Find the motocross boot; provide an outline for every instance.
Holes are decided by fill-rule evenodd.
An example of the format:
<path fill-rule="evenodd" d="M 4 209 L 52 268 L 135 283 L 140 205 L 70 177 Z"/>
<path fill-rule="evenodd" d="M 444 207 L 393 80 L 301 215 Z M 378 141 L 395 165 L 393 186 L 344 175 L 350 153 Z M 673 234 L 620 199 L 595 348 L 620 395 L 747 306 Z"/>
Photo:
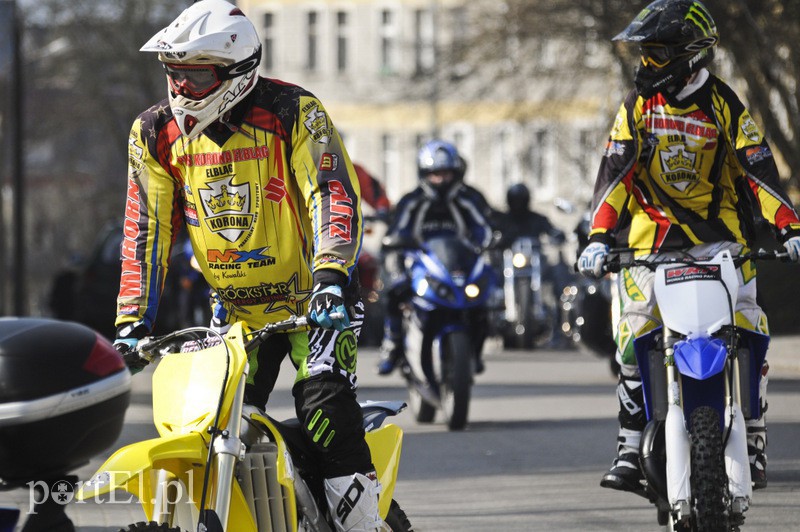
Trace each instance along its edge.
<path fill-rule="evenodd" d="M 767 476 L 766 472 L 767 460 L 766 450 L 767 440 L 767 433 L 765 417 L 768 406 L 766 398 L 767 392 L 768 376 L 769 364 L 765 362 L 762 368 L 762 372 L 759 389 L 760 410 L 761 416 L 757 419 L 746 420 L 748 453 L 749 457 L 751 474 L 751 479 L 754 490 L 767 488 Z"/>
<path fill-rule="evenodd" d="M 748 451 L 750 466 L 752 485 L 754 490 L 762 489 L 767 487 L 767 476 L 766 472 L 767 460 L 767 456 L 765 451 L 766 445 L 766 427 L 747 426 Z"/>
<path fill-rule="evenodd" d="M 384 523 L 379 514 L 378 505 L 378 496 L 382 488 L 375 471 L 371 471 L 365 475 L 360 473 L 327 479 L 324 480 L 324 487 L 330 513 L 333 518 L 337 532 L 355 532 L 380 531 L 385 529 Z"/>
<path fill-rule="evenodd" d="M 607 488 L 638 493 L 643 492 L 642 482 L 644 478 L 639 462 L 639 448 L 642 432 L 621 428 L 618 435 L 617 456 L 614 460 L 610 469 L 602 478 L 600 485 Z"/>
<path fill-rule="evenodd" d="M 380 350 L 380 359 L 378 363 L 377 370 L 379 375 L 384 376 L 391 374 L 399 362 L 404 359 L 405 355 L 404 343 L 403 339 L 397 338 L 385 338 L 382 343 Z"/>
<path fill-rule="evenodd" d="M 626 377 L 621 375 L 617 390 L 618 399 L 620 403 L 620 411 L 619 415 L 620 427 L 617 443 L 617 456 L 614 460 L 610 469 L 602 478 L 600 486 L 623 491 L 629 491 L 644 495 L 642 483 L 644 479 L 639 459 L 641 435 L 646 421 L 644 406 L 644 399 L 640 377 Z"/>
<path fill-rule="evenodd" d="M 379 375 L 385 376 L 391 374 L 397 364 L 405 358 L 405 342 L 402 321 L 402 316 L 391 312 L 386 319 L 384 327 L 384 339 L 380 348 L 381 356 L 377 369 Z"/>

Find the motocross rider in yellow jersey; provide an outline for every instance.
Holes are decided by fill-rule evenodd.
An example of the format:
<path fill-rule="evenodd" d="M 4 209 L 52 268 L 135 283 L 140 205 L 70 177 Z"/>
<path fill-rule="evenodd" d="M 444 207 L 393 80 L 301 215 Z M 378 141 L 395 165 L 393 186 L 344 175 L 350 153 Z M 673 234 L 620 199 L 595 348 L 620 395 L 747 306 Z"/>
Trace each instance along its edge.
<path fill-rule="evenodd" d="M 590 242 L 578 260 L 581 273 L 600 277 L 604 260 L 611 244 L 635 249 L 638 256 L 686 251 L 696 257 L 709 257 L 726 248 L 734 255 L 747 249 L 756 210 L 775 228 L 794 262 L 800 254 L 800 219 L 781 185 L 772 152 L 757 124 L 732 89 L 705 68 L 712 60 L 719 35 L 711 15 L 699 0 L 658 0 L 647 6 L 615 40 L 639 44 L 642 63 L 636 71 L 635 86 L 619 109 L 598 173 L 594 194 Z M 633 340 L 661 325 L 653 294 L 654 273 L 642 266 L 620 272 L 621 316 L 616 334 L 621 371 L 618 392 L 620 402 L 618 456 L 600 484 L 614 489 L 638 491 L 643 477 L 638 464 L 639 444 L 645 417 L 640 375 L 634 357 Z M 755 266 L 746 263 L 738 272 L 740 285 L 736 306 L 736 324 L 768 336 L 767 318 L 756 302 Z M 748 420 L 748 449 L 755 489 L 766 486 L 766 433 L 763 418 Z M 761 384 L 762 415 L 766 404 L 766 363 Z"/>
<path fill-rule="evenodd" d="M 256 74 L 262 50 L 255 27 L 236 6 L 222 0 L 204 0 L 193 4 L 143 46 L 142 51 L 157 53 L 167 75 L 169 97 L 136 117 L 128 141 L 129 162 L 121 279 L 116 324 L 118 328 L 116 344 L 121 351 L 130 350 L 153 326 L 178 226 L 184 222 L 202 273 L 214 292 L 212 325 L 222 331 L 239 319 L 254 328 L 295 315 L 308 314 L 321 328 L 272 336 L 251 358 L 245 401 L 262 409 L 274 386 L 282 359 L 288 354 L 298 372 L 293 392 L 297 414 L 308 440 L 323 465 L 324 488 L 338 530 L 381 530 L 377 499 L 380 488 L 365 440 L 361 412 L 355 397 L 357 340 L 363 317 L 355 267 L 362 240 L 360 193 L 356 174 L 336 128 L 318 98 L 300 87 Z M 132 369 L 138 369 L 135 357 L 129 356 Z"/>

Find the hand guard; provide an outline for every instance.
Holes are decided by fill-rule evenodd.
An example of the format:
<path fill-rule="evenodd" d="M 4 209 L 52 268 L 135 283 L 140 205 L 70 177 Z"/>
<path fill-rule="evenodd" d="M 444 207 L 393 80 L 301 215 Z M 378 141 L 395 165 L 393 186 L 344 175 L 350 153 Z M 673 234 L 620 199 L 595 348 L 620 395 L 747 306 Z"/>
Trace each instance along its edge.
<path fill-rule="evenodd" d="M 323 328 L 328 329 L 334 329 L 341 331 L 350 326 L 350 321 L 344 303 L 344 299 L 341 287 L 334 284 L 318 283 L 314 288 L 309 304 L 309 318 Z M 333 313 L 343 313 L 343 318 L 337 319 L 333 319 L 329 316 Z"/>
<path fill-rule="evenodd" d="M 149 363 L 146 359 L 141 358 L 135 348 L 139 341 L 137 338 L 119 338 L 114 341 L 113 346 L 122 356 L 132 375 L 134 375 L 142 371 Z"/>
<path fill-rule="evenodd" d="M 783 244 L 785 248 L 789 255 L 790 261 L 796 262 L 800 261 L 800 236 L 795 236 L 790 238 L 785 242 Z"/>
<path fill-rule="evenodd" d="M 597 242 L 593 242 L 588 245 L 581 254 L 578 261 L 578 268 L 581 274 L 588 277 L 598 279 L 602 277 L 604 273 L 603 267 L 607 256 L 609 252 L 609 247 L 605 244 Z"/>

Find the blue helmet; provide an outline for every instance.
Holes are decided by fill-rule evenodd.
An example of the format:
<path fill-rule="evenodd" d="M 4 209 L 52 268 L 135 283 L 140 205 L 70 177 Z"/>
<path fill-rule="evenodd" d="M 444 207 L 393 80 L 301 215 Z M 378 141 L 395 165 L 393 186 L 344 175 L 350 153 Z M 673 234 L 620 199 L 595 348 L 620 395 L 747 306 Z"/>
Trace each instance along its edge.
<path fill-rule="evenodd" d="M 419 151 L 417 160 L 418 172 L 418 176 L 421 180 L 430 173 L 450 170 L 454 172 L 455 180 L 462 180 L 465 170 L 465 163 L 455 146 L 447 142 L 439 140 L 433 140 L 426 143 Z"/>

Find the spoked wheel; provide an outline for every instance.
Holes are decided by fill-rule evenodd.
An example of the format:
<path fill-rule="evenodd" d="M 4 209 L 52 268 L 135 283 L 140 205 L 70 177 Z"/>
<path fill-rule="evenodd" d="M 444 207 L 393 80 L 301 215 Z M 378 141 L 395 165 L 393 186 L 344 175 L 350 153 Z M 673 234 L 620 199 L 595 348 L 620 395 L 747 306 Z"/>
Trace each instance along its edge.
<path fill-rule="evenodd" d="M 392 532 L 412 532 L 413 528 L 405 513 L 396 501 L 392 500 L 390 507 L 385 520 L 385 523 L 391 528 Z"/>
<path fill-rule="evenodd" d="M 729 498 L 720 427 L 720 417 L 716 410 L 711 407 L 703 406 L 694 410 L 690 416 L 692 445 L 691 456 L 691 478 L 692 502 L 694 509 L 696 530 L 704 532 L 727 532 L 730 528 L 726 509 Z"/>
<path fill-rule="evenodd" d="M 127 528 L 121 528 L 118 532 L 181 532 L 180 527 L 170 527 L 165 524 L 159 524 L 153 521 L 149 522 L 141 522 L 129 525 Z"/>
<path fill-rule="evenodd" d="M 446 336 L 443 340 L 443 355 L 441 393 L 442 405 L 449 430 L 460 430 L 464 428 L 467 422 L 473 372 L 474 348 L 467 333 L 463 331 L 456 331 Z"/>

